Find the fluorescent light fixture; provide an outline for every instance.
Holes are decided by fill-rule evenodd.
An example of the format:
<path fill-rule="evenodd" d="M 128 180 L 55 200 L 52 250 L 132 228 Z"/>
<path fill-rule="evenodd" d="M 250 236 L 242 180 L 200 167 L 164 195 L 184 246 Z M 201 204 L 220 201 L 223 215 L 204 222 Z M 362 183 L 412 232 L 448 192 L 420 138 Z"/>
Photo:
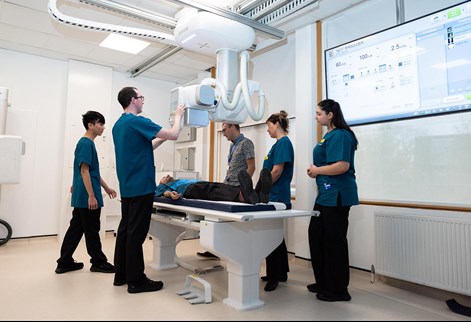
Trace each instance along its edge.
<path fill-rule="evenodd" d="M 140 52 L 145 48 L 151 44 L 148 42 L 113 33 L 110 33 L 100 44 L 100 46 L 129 53 L 136 54 Z"/>

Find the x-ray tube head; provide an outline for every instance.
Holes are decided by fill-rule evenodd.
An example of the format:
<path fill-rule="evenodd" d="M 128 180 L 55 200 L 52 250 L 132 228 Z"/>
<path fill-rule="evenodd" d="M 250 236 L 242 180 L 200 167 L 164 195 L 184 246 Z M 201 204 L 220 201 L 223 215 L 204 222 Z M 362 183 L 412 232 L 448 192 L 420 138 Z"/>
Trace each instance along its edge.
<path fill-rule="evenodd" d="M 171 112 L 175 110 L 178 105 L 183 105 L 188 108 L 210 109 L 214 106 L 215 102 L 215 91 L 211 86 L 207 85 L 193 85 L 189 86 L 183 87 L 182 86 L 174 88 L 171 92 Z"/>
<path fill-rule="evenodd" d="M 187 108 L 183 117 L 183 126 L 195 127 L 208 126 L 209 120 L 208 109 L 213 109 L 215 102 L 215 91 L 211 86 L 205 85 L 192 85 L 190 86 L 174 88 L 171 92 L 170 125 L 173 125 L 176 107 L 179 105 L 183 105 Z"/>

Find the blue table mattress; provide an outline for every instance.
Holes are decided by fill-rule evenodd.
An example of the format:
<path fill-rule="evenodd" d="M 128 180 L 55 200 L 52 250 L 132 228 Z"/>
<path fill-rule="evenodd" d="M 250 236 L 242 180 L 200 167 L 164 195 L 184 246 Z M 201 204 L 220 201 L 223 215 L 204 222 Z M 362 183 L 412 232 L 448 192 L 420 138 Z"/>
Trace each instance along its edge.
<path fill-rule="evenodd" d="M 211 201 L 194 199 L 182 199 L 174 200 L 170 198 L 163 197 L 159 197 L 155 196 L 153 201 L 156 202 L 177 205 L 191 207 L 202 208 L 233 213 L 240 212 L 268 211 L 272 210 L 276 211 L 275 206 L 270 204 L 259 204 L 253 205 L 244 203 L 228 202 Z M 290 205 L 287 205 L 287 209 L 291 209 Z"/>

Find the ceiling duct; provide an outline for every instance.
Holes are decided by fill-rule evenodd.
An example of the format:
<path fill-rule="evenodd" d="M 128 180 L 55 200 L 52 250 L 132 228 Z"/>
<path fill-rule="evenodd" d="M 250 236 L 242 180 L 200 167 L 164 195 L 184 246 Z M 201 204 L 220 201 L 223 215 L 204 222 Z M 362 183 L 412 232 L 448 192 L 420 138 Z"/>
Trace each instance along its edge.
<path fill-rule="evenodd" d="M 246 11 L 242 13 L 246 16 L 256 20 L 260 23 L 268 25 L 283 19 L 308 6 L 312 6 L 319 7 L 319 0 L 290 0 L 292 1 L 284 0 L 267 0 L 262 3 L 254 7 L 250 10 L 246 10 Z"/>
<path fill-rule="evenodd" d="M 242 1 L 237 4 L 234 5 L 234 7 L 235 11 L 243 15 L 246 15 L 246 13 L 257 7 L 263 3 L 267 1 L 265 0 L 244 0 L 246 1 Z"/>
<path fill-rule="evenodd" d="M 94 31 L 110 32 L 153 39 L 157 39 L 161 41 L 169 41 L 174 43 L 174 35 L 146 29 L 104 23 L 68 16 L 59 11 L 56 0 L 49 0 L 48 5 L 48 10 L 51 16 L 58 21 L 65 24 L 79 28 L 88 29 Z"/>
<path fill-rule="evenodd" d="M 261 18 L 270 14 L 276 11 L 283 6 L 290 2 L 289 0 L 267 0 L 269 1 L 264 1 L 260 4 L 259 5 L 254 7 L 250 10 L 245 12 L 245 16 L 249 17 L 259 22 Z"/>

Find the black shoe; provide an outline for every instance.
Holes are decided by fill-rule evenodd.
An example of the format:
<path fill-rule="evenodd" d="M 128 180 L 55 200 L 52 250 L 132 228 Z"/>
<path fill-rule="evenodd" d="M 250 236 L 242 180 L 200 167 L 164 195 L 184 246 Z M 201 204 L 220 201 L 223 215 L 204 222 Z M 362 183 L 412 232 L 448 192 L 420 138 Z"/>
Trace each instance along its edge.
<path fill-rule="evenodd" d="M 286 282 L 287 280 L 287 275 L 283 276 L 285 277 L 279 279 L 280 282 Z M 265 282 L 269 280 L 268 276 L 262 276 L 261 279 L 262 281 L 266 281 Z"/>
<path fill-rule="evenodd" d="M 272 281 L 268 280 L 267 283 L 264 288 L 265 291 L 268 292 L 275 290 L 279 284 L 279 282 L 277 281 Z"/>
<path fill-rule="evenodd" d="M 130 283 L 129 282 L 127 291 L 132 294 L 136 293 L 149 292 L 159 291 L 163 286 L 163 282 L 161 281 L 155 281 L 151 280 L 146 277 L 143 281 L 144 282 L 136 283 Z"/>
<path fill-rule="evenodd" d="M 197 252 L 197 255 L 204 258 L 215 259 L 219 260 L 220 258 L 217 256 L 208 251 L 204 251 L 206 252 Z"/>
<path fill-rule="evenodd" d="M 319 288 L 316 283 L 311 284 L 307 285 L 307 288 L 310 292 L 315 293 L 319 293 Z"/>
<path fill-rule="evenodd" d="M 257 194 L 255 192 L 253 188 L 253 183 L 251 177 L 247 171 L 243 170 L 241 170 L 238 174 L 238 180 L 240 184 L 240 189 L 245 203 L 254 204 L 258 203 L 259 202 L 259 198 Z"/>
<path fill-rule="evenodd" d="M 96 264 L 92 264 L 90 271 L 94 272 L 109 273 L 115 273 L 115 267 L 111 264 L 107 262 L 103 262 L 103 263 Z"/>
<path fill-rule="evenodd" d="M 269 196 L 272 186 L 272 178 L 271 173 L 267 168 L 263 168 L 260 172 L 260 176 L 256 186 L 255 191 L 257 194 L 261 203 L 268 203 L 269 201 Z"/>
<path fill-rule="evenodd" d="M 470 317 L 471 317 L 471 307 L 460 304 L 456 299 L 452 298 L 447 300 L 446 301 L 447 306 L 454 312 L 458 314 L 464 315 Z"/>
<path fill-rule="evenodd" d="M 317 293 L 316 296 L 319 300 L 330 302 L 343 301 L 350 301 L 351 299 L 351 297 L 349 293 L 347 291 L 346 293 L 340 294 L 329 294 Z"/>
<path fill-rule="evenodd" d="M 80 262 L 71 262 L 73 263 L 63 264 L 58 264 L 56 269 L 55 270 L 56 273 L 59 274 L 82 269 L 84 266 L 84 264 Z"/>
<path fill-rule="evenodd" d="M 119 280 L 115 279 L 113 283 L 114 286 L 121 286 L 126 284 L 126 281 L 124 280 Z"/>

